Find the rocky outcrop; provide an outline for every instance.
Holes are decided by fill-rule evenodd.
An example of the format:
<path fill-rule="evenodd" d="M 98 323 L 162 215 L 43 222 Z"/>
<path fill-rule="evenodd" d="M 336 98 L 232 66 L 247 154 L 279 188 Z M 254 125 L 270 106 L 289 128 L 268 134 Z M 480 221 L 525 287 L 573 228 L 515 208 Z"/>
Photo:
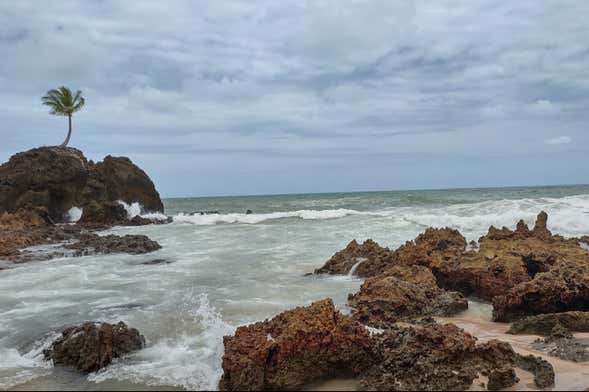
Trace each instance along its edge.
<path fill-rule="evenodd" d="M 497 384 L 515 382 L 511 377 L 514 366 L 522 367 L 533 372 L 537 383 L 547 385 L 554 382 L 554 374 L 550 363 L 536 357 L 525 358 L 517 354 L 508 343 L 492 340 L 482 344 L 476 344 L 476 338 L 452 324 L 431 323 L 422 327 L 395 327 L 374 338 L 373 353 L 373 365 L 368 368 L 361 380 L 361 386 L 368 390 L 467 390 L 480 374 L 493 378 Z"/>
<path fill-rule="evenodd" d="M 54 365 L 62 365 L 71 366 L 84 373 L 94 372 L 109 365 L 113 359 L 118 358 L 133 351 L 141 349 L 145 344 L 145 339 L 135 328 L 129 328 L 123 321 L 115 325 L 107 323 L 97 323 L 87 322 L 82 325 L 68 328 L 62 332 L 62 336 L 53 343 L 49 349 L 44 351 L 45 360 L 53 360 Z"/>
<path fill-rule="evenodd" d="M 519 378 L 517 377 L 514 369 L 510 366 L 507 366 L 491 371 L 488 377 L 487 390 L 500 390 L 512 386 L 518 382 L 519 382 Z"/>
<path fill-rule="evenodd" d="M 73 148 L 51 147 L 41 147 L 14 155 L 9 161 L 0 166 L 0 213 L 43 208 L 54 222 L 63 222 L 67 220 L 67 211 L 74 206 L 83 208 L 94 202 L 100 204 L 121 200 L 129 203 L 140 202 L 146 210 L 159 212 L 163 211 L 163 205 L 153 184 L 145 172 L 135 165 L 127 158 L 106 157 L 103 162 L 95 163 L 87 161 L 81 151 Z"/>
<path fill-rule="evenodd" d="M 566 360 L 576 362 L 584 362 L 589 361 L 589 346 L 587 343 L 580 339 L 575 338 L 571 332 L 560 324 L 556 324 L 551 331 L 549 336 L 543 339 L 536 340 L 532 346 L 537 349 L 545 351 L 550 355 Z"/>
<path fill-rule="evenodd" d="M 549 336 L 557 325 L 561 326 L 572 332 L 589 332 L 589 312 L 585 312 L 573 311 L 574 312 L 550 313 L 531 316 L 515 321 L 507 332 L 511 334 L 534 334 L 538 335 Z"/>
<path fill-rule="evenodd" d="M 272 319 L 237 328 L 234 336 L 225 336 L 224 341 L 225 350 L 222 362 L 224 372 L 219 385 L 220 390 L 249 390 L 294 389 L 307 382 L 330 375 L 347 374 L 358 374 L 362 365 L 368 362 L 367 353 L 371 345 L 371 339 L 365 328 L 337 311 L 329 298 L 312 304 L 306 307 L 300 307 L 280 314 Z"/>
<path fill-rule="evenodd" d="M 380 276 L 369 278 L 363 283 L 358 293 L 349 296 L 348 301 L 353 310 L 352 317 L 364 324 L 379 328 L 388 328 L 396 322 L 410 320 L 417 317 L 430 316 L 450 316 L 465 310 L 469 307 L 467 301 L 461 294 L 454 292 L 447 292 L 439 288 L 431 271 L 421 266 L 395 266 Z"/>
<path fill-rule="evenodd" d="M 531 355 L 526 355 L 516 354 L 515 361 L 516 366 L 533 374 L 534 376 L 534 381 L 537 386 L 541 388 L 547 388 L 554 385 L 555 375 L 553 366 L 547 361 L 539 357 Z"/>
<path fill-rule="evenodd" d="M 161 245 L 144 235 L 127 235 L 123 236 L 111 235 L 100 236 L 92 233 L 88 233 L 80 236 L 78 242 L 65 246 L 66 249 L 75 250 L 75 256 L 81 256 L 93 254 L 125 253 L 130 254 L 140 254 L 149 253 L 161 249 Z"/>
<path fill-rule="evenodd" d="M 589 258 L 581 264 L 573 264 L 574 260 L 564 260 L 557 266 L 550 267 L 550 271 L 537 274 L 533 280 L 518 285 L 507 291 L 505 295 L 493 297 L 493 320 L 508 322 L 527 316 L 544 313 L 553 313 L 571 311 L 589 311 L 589 264 Z"/>
<path fill-rule="evenodd" d="M 392 258 L 393 254 L 388 248 L 384 248 L 378 245 L 375 241 L 369 239 L 360 245 L 356 240 L 352 240 L 343 250 L 338 252 L 320 268 L 315 270 L 315 274 L 347 274 L 355 268 L 354 272 L 357 276 L 364 277 L 374 276 L 395 264 Z"/>
<path fill-rule="evenodd" d="M 90 176 L 83 193 L 84 200 L 115 201 L 120 200 L 130 204 L 134 202 L 140 203 L 146 211 L 163 212 L 164 208 L 158 192 L 147 174 L 137 166 L 127 157 L 113 157 L 109 155 L 102 160 L 104 161 L 89 165 Z"/>
<path fill-rule="evenodd" d="M 589 248 L 580 246 L 580 239 L 566 239 L 561 236 L 552 234 L 547 227 L 548 216 L 544 211 L 537 215 L 535 226 L 531 229 L 522 221 L 518 222 L 514 231 L 505 227 L 498 229 L 491 226 L 486 235 L 480 238 L 475 249 L 466 250 L 466 240 L 458 231 L 448 228 L 437 229 L 429 228 L 413 241 L 409 241 L 394 251 L 382 247 L 370 240 L 361 245 L 353 241 L 343 250 L 335 254 L 317 273 L 348 273 L 355 271 L 360 277 L 387 277 L 387 271 L 397 266 L 424 266 L 434 274 L 438 287 L 494 302 L 494 320 L 499 321 L 511 321 L 534 314 L 574 311 L 589 311 Z M 388 291 L 388 301 L 395 297 L 406 298 L 395 303 L 413 302 L 418 304 L 423 297 L 414 287 L 389 276 L 382 280 L 374 279 L 366 283 L 365 292 L 370 288 L 375 293 Z M 380 296 L 378 304 L 374 301 L 375 308 L 381 308 L 386 301 Z M 395 286 L 390 290 L 384 288 Z"/>

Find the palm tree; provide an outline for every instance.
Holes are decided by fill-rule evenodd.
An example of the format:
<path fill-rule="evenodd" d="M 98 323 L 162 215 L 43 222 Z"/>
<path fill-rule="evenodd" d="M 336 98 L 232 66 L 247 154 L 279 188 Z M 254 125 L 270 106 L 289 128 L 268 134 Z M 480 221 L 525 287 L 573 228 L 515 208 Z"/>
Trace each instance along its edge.
<path fill-rule="evenodd" d="M 50 107 L 50 114 L 64 116 L 68 116 L 69 131 L 66 140 L 59 147 L 66 147 L 70 141 L 72 130 L 72 114 L 80 110 L 85 105 L 85 100 L 82 96 L 82 92 L 78 90 L 74 95 L 69 88 L 63 86 L 56 89 L 49 90 L 46 95 L 42 97 L 42 103 Z"/>

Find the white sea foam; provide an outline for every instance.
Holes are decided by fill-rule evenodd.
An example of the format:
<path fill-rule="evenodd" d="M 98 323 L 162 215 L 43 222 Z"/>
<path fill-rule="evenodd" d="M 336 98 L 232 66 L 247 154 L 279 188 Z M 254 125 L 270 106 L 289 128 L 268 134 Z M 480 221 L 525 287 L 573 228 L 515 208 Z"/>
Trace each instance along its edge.
<path fill-rule="evenodd" d="M 80 220 L 84 210 L 78 207 L 74 206 L 68 210 L 68 219 L 70 223 L 75 223 L 79 221 Z"/>
<path fill-rule="evenodd" d="M 22 354 L 17 350 L 13 348 L 0 348 L 0 390 L 6 390 L 17 385 L 21 384 L 50 373 L 53 366 L 52 362 L 43 360 L 43 350 L 47 348 L 61 334 L 55 333 L 50 333 L 34 343 L 28 352 Z M 11 371 L 16 369 L 16 372 Z"/>
<path fill-rule="evenodd" d="M 221 223 L 231 223 L 254 224 L 261 223 L 267 221 L 286 218 L 299 218 L 305 220 L 321 220 L 341 218 L 352 215 L 381 216 L 385 216 L 390 213 L 385 211 L 379 212 L 365 212 L 347 209 L 330 209 L 328 210 L 303 210 L 255 214 L 232 213 L 226 214 L 187 214 L 181 213 L 173 217 L 174 222 L 185 223 L 189 223 L 197 225 L 209 225 Z"/>
<path fill-rule="evenodd" d="M 140 216 L 147 219 L 162 220 L 167 220 L 167 216 L 164 214 L 156 212 L 144 212 L 143 213 L 144 209 L 140 203 L 136 202 L 129 204 L 123 201 L 119 200 L 118 199 L 118 203 L 122 205 L 125 209 L 127 213 L 127 218 L 131 219 L 137 216 Z"/>
<path fill-rule="evenodd" d="M 104 370 L 88 376 L 89 381 L 99 382 L 111 379 L 126 380 L 153 386 L 166 385 L 181 386 L 188 389 L 201 390 L 215 390 L 222 374 L 221 362 L 223 351 L 223 336 L 233 334 L 235 329 L 230 325 L 222 320 L 221 316 L 210 303 L 206 294 L 194 295 L 190 292 L 185 298 L 185 304 L 191 308 L 187 311 L 194 322 L 193 333 L 185 333 L 176 337 L 169 337 L 158 341 L 125 360 L 119 361 Z"/>

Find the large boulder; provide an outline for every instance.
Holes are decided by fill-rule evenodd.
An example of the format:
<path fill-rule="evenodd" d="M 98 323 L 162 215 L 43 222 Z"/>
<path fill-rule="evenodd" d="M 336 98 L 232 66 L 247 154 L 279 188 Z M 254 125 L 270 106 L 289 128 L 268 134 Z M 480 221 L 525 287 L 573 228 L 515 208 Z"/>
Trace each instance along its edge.
<path fill-rule="evenodd" d="M 41 147 L 17 154 L 11 157 L 9 161 L 0 166 L 0 213 L 37 208 L 45 209 L 50 219 L 56 222 L 68 221 L 68 211 L 74 206 L 84 208 L 93 202 L 99 205 L 120 200 L 130 203 L 138 202 L 148 211 L 163 212 L 163 205 L 154 185 L 145 172 L 131 162 L 128 158 L 107 156 L 102 163 L 89 162 L 79 150 L 73 148 L 53 147 Z"/>
<path fill-rule="evenodd" d="M 130 204 L 134 202 L 140 203 L 146 211 L 163 212 L 164 208 L 160 196 L 151 180 L 147 174 L 127 157 L 113 157 L 109 155 L 102 161 L 90 166 L 90 178 L 83 193 L 84 198 L 88 200 L 98 200 L 115 201 L 120 200 Z"/>
<path fill-rule="evenodd" d="M 70 208 L 78 203 L 78 196 L 85 186 L 89 175 L 88 161 L 79 150 L 72 148 L 50 147 L 42 147 L 19 153 L 11 157 L 9 161 L 0 166 L 0 212 L 13 212 L 19 209 L 29 209 L 35 207 L 46 207 L 53 220 L 62 221 Z"/>
<path fill-rule="evenodd" d="M 352 309 L 352 317 L 362 323 L 379 328 L 388 328 L 396 322 L 410 320 L 417 317 L 432 316 L 451 316 L 468 308 L 468 302 L 461 294 L 454 292 L 448 292 L 438 287 L 431 271 L 425 267 L 419 266 L 395 266 L 380 276 L 369 278 L 362 284 L 359 292 L 349 296 L 348 301 Z"/>
<path fill-rule="evenodd" d="M 62 332 L 62 336 L 54 342 L 49 349 L 44 351 L 45 359 L 52 360 L 54 364 L 71 366 L 85 373 L 93 372 L 105 367 L 111 363 L 113 359 L 121 357 L 126 354 L 144 347 L 145 339 L 135 328 L 129 328 L 123 321 L 116 324 L 87 322 L 82 325 L 68 328 Z"/>
<path fill-rule="evenodd" d="M 313 303 L 309 306 L 296 308 L 278 315 L 272 319 L 237 328 L 234 336 L 223 337 L 225 350 L 222 362 L 224 372 L 219 385 L 220 390 L 266 390 L 295 389 L 308 382 L 324 377 L 345 374 L 360 374 L 360 365 L 368 363 L 367 353 L 371 345 L 371 339 L 366 329 L 336 310 L 330 298 Z"/>
<path fill-rule="evenodd" d="M 373 240 L 369 239 L 360 244 L 354 239 L 346 246 L 346 248 L 338 252 L 327 261 L 324 266 L 314 271 L 315 274 L 347 274 L 352 273 L 358 276 L 363 277 L 374 276 L 393 264 L 393 253 L 387 248 L 382 247 Z"/>
<path fill-rule="evenodd" d="M 76 251 L 75 255 L 79 256 L 95 254 L 125 253 L 130 254 L 143 254 L 153 252 L 162 248 L 157 242 L 150 239 L 144 235 L 123 235 L 125 236 L 110 235 L 100 236 L 93 233 L 85 233 L 78 236 L 79 240 L 72 244 L 66 245 L 65 248 Z"/>

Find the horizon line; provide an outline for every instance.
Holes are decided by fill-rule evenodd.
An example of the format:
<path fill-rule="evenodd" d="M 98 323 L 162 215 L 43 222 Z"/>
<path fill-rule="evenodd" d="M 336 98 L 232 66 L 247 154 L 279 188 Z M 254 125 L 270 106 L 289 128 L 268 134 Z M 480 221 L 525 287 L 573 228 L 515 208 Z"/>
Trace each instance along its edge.
<path fill-rule="evenodd" d="M 216 195 L 194 196 L 184 196 L 162 197 L 162 200 L 187 199 L 210 198 L 252 197 L 271 196 L 286 196 L 309 195 L 321 195 L 338 194 L 355 193 L 353 194 L 366 193 L 395 192 L 403 192 L 416 191 L 420 192 L 429 191 L 441 191 L 464 190 L 490 190 L 505 189 L 528 188 L 549 188 L 564 187 L 585 186 L 589 186 L 589 183 L 573 183 L 571 184 L 553 184 L 517 185 L 495 186 L 488 186 L 474 187 L 470 186 L 443 188 L 418 188 L 396 189 L 388 189 L 357 191 L 339 191 L 317 192 L 295 192 L 279 193 L 257 194 L 231 195 Z"/>

